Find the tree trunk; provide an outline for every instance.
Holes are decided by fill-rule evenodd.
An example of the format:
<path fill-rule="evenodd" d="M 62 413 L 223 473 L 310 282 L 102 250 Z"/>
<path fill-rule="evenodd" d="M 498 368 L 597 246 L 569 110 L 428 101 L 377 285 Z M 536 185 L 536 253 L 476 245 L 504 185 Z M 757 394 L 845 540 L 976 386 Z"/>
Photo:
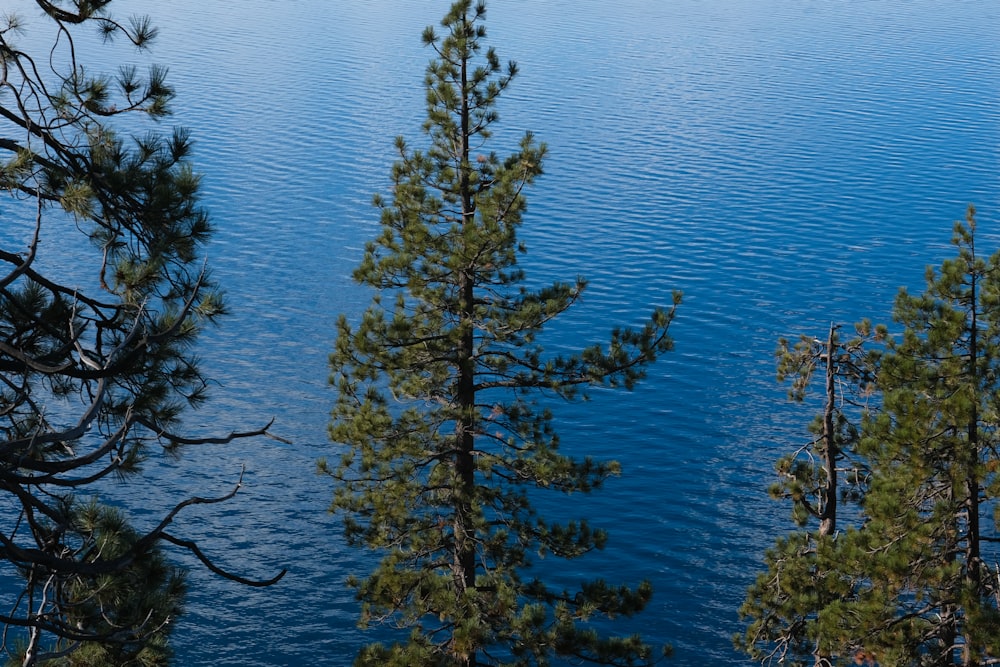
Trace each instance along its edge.
<path fill-rule="evenodd" d="M 819 513 L 819 536 L 832 535 L 836 529 L 837 499 L 837 459 L 839 452 L 836 440 L 836 385 L 835 378 L 836 366 L 835 362 L 836 348 L 836 326 L 831 323 L 826 346 L 826 399 L 823 416 L 823 431 L 822 435 L 824 464 L 826 471 L 826 484 L 821 493 Z M 814 654 L 814 667 L 828 667 L 832 664 L 831 657 L 820 650 L 818 639 Z"/>
<path fill-rule="evenodd" d="M 978 308 L 977 275 L 972 271 L 970 284 L 971 298 L 970 308 L 971 312 L 969 353 L 969 374 L 973 390 L 967 433 L 967 451 L 965 456 L 958 458 L 966 467 L 962 503 L 964 504 L 967 523 L 967 531 L 965 555 L 965 582 L 978 598 L 981 588 L 980 557 L 980 547 L 979 484 L 977 467 L 979 459 L 978 412 L 980 385 L 978 370 Z M 979 664 L 971 658 L 969 635 L 965 628 L 962 652 L 962 667 L 974 667 Z"/>
<path fill-rule="evenodd" d="M 837 471 L 836 466 L 839 453 L 836 437 L 836 387 L 835 378 L 836 366 L 835 362 L 836 350 L 835 332 L 837 327 L 831 323 L 828 339 L 826 354 L 826 401 L 823 420 L 823 431 L 824 463 L 826 470 L 826 486 L 822 493 L 819 530 L 820 535 L 832 535 L 836 529 L 837 499 Z"/>
<path fill-rule="evenodd" d="M 473 454 L 476 426 L 475 417 L 474 314 L 474 277 L 471 270 L 464 270 L 460 276 L 461 326 L 461 338 L 459 355 L 458 404 L 460 415 L 457 424 L 459 447 L 456 463 L 459 488 L 455 530 L 455 563 L 458 588 L 463 597 L 475 587 L 476 571 L 475 531 L 472 502 L 475 488 L 475 464 Z M 462 94 L 460 118 L 461 145 L 457 156 L 463 227 L 474 224 L 475 206 L 469 176 L 469 136 L 470 114 L 467 73 L 468 58 L 464 54 L 461 64 L 461 80 Z M 475 667 L 477 660 L 476 654 L 457 654 L 453 656 L 461 667 Z"/>

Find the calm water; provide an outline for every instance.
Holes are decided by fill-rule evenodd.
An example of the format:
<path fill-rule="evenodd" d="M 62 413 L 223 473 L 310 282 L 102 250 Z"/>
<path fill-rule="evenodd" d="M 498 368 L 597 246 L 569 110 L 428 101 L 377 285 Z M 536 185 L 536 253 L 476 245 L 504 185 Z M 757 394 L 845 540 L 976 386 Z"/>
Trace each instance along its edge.
<path fill-rule="evenodd" d="M 982 246 L 1000 246 L 1000 5 L 993 0 L 934 1 L 664 0 L 494 0 L 489 10 L 489 42 L 524 72 L 502 105 L 498 153 L 529 128 L 551 147 L 547 173 L 530 193 L 524 234 L 531 280 L 590 278 L 590 294 L 546 338 L 551 349 L 573 349 L 601 339 L 615 323 L 634 323 L 678 288 L 686 295 L 672 332 L 677 344 L 633 394 L 598 392 L 587 406 L 555 405 L 565 449 L 619 458 L 625 474 L 591 499 L 553 500 L 550 513 L 588 514 L 612 530 L 606 552 L 570 565 L 565 574 L 655 583 L 651 608 L 629 628 L 675 645 L 674 666 L 746 664 L 730 649 L 737 608 L 767 545 L 786 527 L 787 508 L 766 498 L 773 460 L 802 438 L 811 410 L 788 405 L 773 378 L 773 352 L 778 336 L 823 332 L 830 321 L 885 320 L 896 289 L 921 284 L 924 265 L 946 257 L 951 225 L 973 201 L 980 211 Z M 448 1 L 406 0 L 180 0 L 152 5 L 135 0 L 121 11 L 152 11 L 162 30 L 156 52 L 179 91 L 174 122 L 193 129 L 206 195 L 219 231 L 209 253 L 235 314 L 207 338 L 201 352 L 219 384 L 213 404 L 193 420 L 209 429 L 249 426 L 276 417 L 275 431 L 295 444 L 266 440 L 187 452 L 180 461 L 165 461 L 138 499 L 136 487 L 115 490 L 142 521 L 180 495 L 223 493 L 247 464 L 246 489 L 228 506 L 187 514 L 176 531 L 196 535 L 223 565 L 262 578 L 287 565 L 290 574 L 276 588 L 260 591 L 235 586 L 195 569 L 187 611 L 175 632 L 180 665 L 345 665 L 362 639 L 344 576 L 366 569 L 365 555 L 344 549 L 337 520 L 325 514 L 331 488 L 313 473 L 316 457 L 335 453 L 324 436 L 332 394 L 325 382 L 336 314 L 359 312 L 371 297 L 348 278 L 378 220 L 369 198 L 387 185 L 393 135 L 402 134 L 417 145 L 423 110 L 421 29 L 442 16 Z"/>

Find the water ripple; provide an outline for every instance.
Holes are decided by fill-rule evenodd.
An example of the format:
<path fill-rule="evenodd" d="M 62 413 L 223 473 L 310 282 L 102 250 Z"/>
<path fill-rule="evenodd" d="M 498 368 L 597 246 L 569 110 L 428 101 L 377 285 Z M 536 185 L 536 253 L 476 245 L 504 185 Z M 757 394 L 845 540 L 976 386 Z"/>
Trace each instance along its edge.
<path fill-rule="evenodd" d="M 674 665 L 741 664 L 729 646 L 739 600 L 775 530 L 787 529 L 786 510 L 765 497 L 773 460 L 801 436 L 810 416 L 787 404 L 772 375 L 776 337 L 823 330 L 831 320 L 885 319 L 898 286 L 919 286 L 925 264 L 942 259 L 952 222 L 971 201 L 981 208 L 983 240 L 1000 244 L 1000 46 L 981 26 L 1000 24 L 1000 5 L 984 0 L 946 4 L 929 0 L 819 3 L 772 0 L 509 1 L 490 5 L 490 42 L 521 64 L 522 74 L 501 106 L 498 152 L 530 128 L 551 148 L 545 175 L 528 194 L 524 265 L 532 282 L 589 277 L 586 298 L 544 338 L 552 350 L 571 350 L 603 338 L 614 323 L 634 323 L 677 288 L 686 295 L 672 331 L 677 345 L 634 395 L 598 392 L 587 406 L 555 405 L 565 448 L 621 459 L 626 475 L 575 508 L 614 528 L 607 552 L 572 566 L 580 577 L 610 572 L 632 582 L 651 577 L 658 594 L 635 628 L 677 647 Z M 312 474 L 314 458 L 330 453 L 324 429 L 331 402 L 325 366 L 337 313 L 357 314 L 370 296 L 350 282 L 350 273 L 377 224 L 370 195 L 386 188 L 397 133 L 418 145 L 423 111 L 421 30 L 444 10 L 419 0 L 354 3 L 177 0 L 154 10 L 162 30 L 158 53 L 179 92 L 176 121 L 193 129 L 208 203 L 219 231 L 210 253 L 235 314 L 206 340 L 202 353 L 220 385 L 213 405 L 196 419 L 207 428 L 277 417 L 276 430 L 296 444 L 258 443 L 194 452 L 151 475 L 148 512 L 180 495 L 227 489 L 242 462 L 248 464 L 247 488 L 226 511 L 194 514 L 187 528 L 220 554 L 262 576 L 286 564 L 291 574 L 274 590 L 238 589 L 195 570 L 189 607 L 176 632 L 180 664 L 251 665 L 342 665 L 361 641 L 344 575 L 364 570 L 366 557 L 344 548 L 336 522 L 324 514 L 331 489 Z"/>

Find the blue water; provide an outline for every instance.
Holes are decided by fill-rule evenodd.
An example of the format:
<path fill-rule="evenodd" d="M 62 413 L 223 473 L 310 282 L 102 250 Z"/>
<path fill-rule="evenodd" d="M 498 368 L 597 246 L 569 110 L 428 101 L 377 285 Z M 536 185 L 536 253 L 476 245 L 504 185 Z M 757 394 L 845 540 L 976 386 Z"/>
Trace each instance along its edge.
<path fill-rule="evenodd" d="M 493 0 L 489 10 L 489 42 L 523 72 L 504 100 L 494 148 L 502 154 L 528 128 L 551 148 L 545 175 L 528 194 L 526 269 L 531 281 L 588 277 L 588 295 L 545 339 L 551 349 L 574 349 L 602 339 L 613 325 L 635 323 L 678 288 L 685 296 L 672 332 L 677 344 L 633 394 L 599 391 L 586 406 L 556 404 L 557 423 L 566 450 L 620 459 L 625 474 L 592 498 L 551 502 L 551 514 L 588 515 L 612 532 L 606 551 L 570 565 L 564 574 L 654 583 L 654 603 L 626 629 L 675 646 L 674 666 L 748 664 L 730 649 L 737 608 L 768 544 L 788 526 L 787 508 L 766 498 L 773 460 L 803 439 L 811 410 L 787 404 L 774 378 L 773 353 L 778 336 L 824 332 L 830 321 L 885 320 L 899 286 L 920 287 L 925 265 L 947 257 L 951 225 L 972 201 L 979 209 L 981 248 L 1000 246 L 1000 2 L 979 0 L 945 3 L 934 0 Z M 387 186 L 395 134 L 418 144 L 423 111 L 421 30 L 441 17 L 448 3 L 423 0 L 180 0 L 152 4 L 131 0 L 119 12 L 151 12 L 162 30 L 154 53 L 179 91 L 173 121 L 192 129 L 208 207 L 219 230 L 209 255 L 234 313 L 200 348 L 208 370 L 219 381 L 212 404 L 191 419 L 208 431 L 255 425 L 276 417 L 274 431 L 294 444 L 264 439 L 196 450 L 151 466 L 148 485 L 113 489 L 143 522 L 184 494 L 225 493 L 246 464 L 245 487 L 234 501 L 183 515 L 175 532 L 197 537 L 222 565 L 262 578 L 288 566 L 288 577 L 271 590 L 246 589 L 194 568 L 187 611 L 175 633 L 179 665 L 345 665 L 365 637 L 353 627 L 356 609 L 343 579 L 366 570 L 369 556 L 344 548 L 337 519 L 325 514 L 331 487 L 313 472 L 316 457 L 337 454 L 324 434 L 333 392 L 325 383 L 336 315 L 361 311 L 371 295 L 350 282 L 350 273 L 379 219 L 368 201 Z"/>

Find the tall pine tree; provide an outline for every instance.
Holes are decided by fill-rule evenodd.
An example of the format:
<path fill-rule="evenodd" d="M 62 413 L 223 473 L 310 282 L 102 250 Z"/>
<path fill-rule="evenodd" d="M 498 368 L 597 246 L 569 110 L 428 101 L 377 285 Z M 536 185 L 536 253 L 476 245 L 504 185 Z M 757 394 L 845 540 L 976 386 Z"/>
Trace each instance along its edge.
<path fill-rule="evenodd" d="M 902 290 L 895 303 L 894 318 L 903 333 L 889 343 L 877 376 L 883 408 L 865 422 L 859 449 L 873 468 L 872 482 L 864 502 L 866 526 L 845 543 L 846 557 L 870 573 L 870 588 L 861 588 L 856 601 L 841 610 L 857 618 L 858 629 L 890 664 L 955 665 L 979 667 L 1000 658 L 1000 587 L 994 566 L 1000 556 L 996 544 L 996 520 L 987 513 L 998 494 L 998 399 L 1000 388 L 1000 251 L 987 259 L 977 251 L 975 211 L 970 207 L 966 221 L 955 225 L 953 240 L 958 255 L 926 273 L 926 291 L 916 296 Z"/>
<path fill-rule="evenodd" d="M 553 655 L 619 666 L 650 662 L 652 649 L 635 636 L 604 636 L 595 620 L 633 614 L 644 607 L 652 594 L 647 582 L 634 590 L 597 580 L 568 591 L 527 575 L 535 554 L 574 558 L 605 545 L 606 534 L 581 520 L 558 524 L 538 516 L 531 502 L 536 492 L 587 493 L 618 472 L 617 463 L 572 458 L 560 453 L 548 410 L 535 404 L 538 393 L 571 399 L 589 385 L 632 387 L 650 362 L 673 346 L 667 332 L 679 295 L 669 310 L 657 310 L 644 328 L 615 330 L 608 345 L 590 347 L 573 356 L 546 356 L 535 340 L 546 324 L 578 300 L 584 281 L 529 290 L 516 263 L 524 248 L 516 238 L 525 208 L 523 190 L 541 174 L 545 147 L 526 134 L 516 152 L 505 158 L 483 151 L 497 117 L 495 103 L 517 73 L 513 62 L 503 68 L 493 49 L 483 50 L 485 5 L 459 0 L 442 20 L 443 37 L 428 27 L 422 38 L 438 54 L 426 70 L 428 149 L 414 151 L 400 138 L 395 142 L 401 159 L 393 166 L 391 198 L 377 198 L 383 231 L 367 248 L 355 280 L 378 291 L 357 325 L 340 318 L 330 378 L 338 392 L 329 435 L 347 451 L 338 463 L 320 467 L 337 481 L 332 509 L 344 515 L 348 543 L 377 550 L 382 559 L 369 576 L 351 581 L 362 604 L 361 625 L 380 624 L 409 629 L 409 636 L 394 644 L 370 644 L 358 655 L 358 665 L 546 665 Z"/>

